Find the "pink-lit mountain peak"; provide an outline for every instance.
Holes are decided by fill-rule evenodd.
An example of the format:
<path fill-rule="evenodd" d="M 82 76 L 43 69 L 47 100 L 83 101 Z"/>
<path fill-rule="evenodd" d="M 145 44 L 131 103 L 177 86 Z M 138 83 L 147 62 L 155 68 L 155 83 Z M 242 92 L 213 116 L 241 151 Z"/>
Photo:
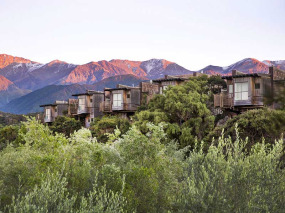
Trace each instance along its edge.
<path fill-rule="evenodd" d="M 0 54 L 0 69 L 5 67 L 11 64 L 16 63 L 37 63 L 33 61 L 21 57 L 17 57 L 5 54 Z"/>

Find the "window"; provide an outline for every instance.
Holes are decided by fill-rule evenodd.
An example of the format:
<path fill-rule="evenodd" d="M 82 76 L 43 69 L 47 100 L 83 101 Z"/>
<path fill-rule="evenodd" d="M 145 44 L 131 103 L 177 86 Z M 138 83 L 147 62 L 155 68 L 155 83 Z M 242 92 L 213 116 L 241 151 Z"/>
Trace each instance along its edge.
<path fill-rule="evenodd" d="M 122 94 L 113 94 L 113 106 L 116 107 L 121 107 L 122 103 Z"/>
<path fill-rule="evenodd" d="M 57 112 L 57 105 L 55 108 L 55 112 Z"/>
<path fill-rule="evenodd" d="M 255 89 L 260 89 L 260 83 L 255 83 Z"/>
<path fill-rule="evenodd" d="M 79 111 L 86 109 L 85 108 L 85 99 L 81 97 L 80 99 L 79 97 Z"/>
<path fill-rule="evenodd" d="M 235 83 L 235 97 L 234 99 L 238 101 L 239 100 L 248 100 L 248 82 L 244 82 L 240 83 Z"/>
<path fill-rule="evenodd" d="M 92 97 L 91 99 L 90 97 L 90 103 L 94 102 L 93 101 Z"/>
<path fill-rule="evenodd" d="M 127 94 L 127 98 L 130 98 L 130 94 Z"/>
<path fill-rule="evenodd" d="M 51 119 L 51 109 L 46 109 L 45 112 L 45 119 Z"/>
<path fill-rule="evenodd" d="M 228 85 L 228 93 L 231 94 L 233 93 L 233 85 Z"/>

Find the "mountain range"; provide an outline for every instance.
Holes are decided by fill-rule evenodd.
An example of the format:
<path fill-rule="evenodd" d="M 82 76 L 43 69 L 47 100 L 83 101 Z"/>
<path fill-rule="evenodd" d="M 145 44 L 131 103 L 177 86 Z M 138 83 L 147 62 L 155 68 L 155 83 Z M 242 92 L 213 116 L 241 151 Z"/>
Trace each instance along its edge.
<path fill-rule="evenodd" d="M 146 61 L 114 60 L 108 61 L 104 60 L 96 62 L 90 62 L 86 64 L 80 65 L 73 64 L 58 60 L 55 60 L 45 64 L 40 63 L 20 57 L 16 57 L 5 54 L 0 54 L 0 109 L 7 112 L 11 112 L 20 114 L 39 111 L 39 107 L 35 105 L 49 102 L 53 102 L 55 98 L 63 100 L 69 98 L 72 93 L 80 92 L 89 88 L 98 90 L 102 90 L 106 87 L 114 87 L 120 82 L 129 85 L 137 84 L 141 81 L 149 79 L 155 79 L 163 77 L 165 75 L 172 75 L 189 74 L 194 72 L 183 67 L 173 62 L 162 59 L 151 59 Z M 275 66 L 281 69 L 285 69 L 285 60 L 277 61 L 272 61 L 268 60 L 262 61 L 252 58 L 247 58 L 225 67 L 210 65 L 196 72 L 210 74 L 229 75 L 233 69 L 247 73 L 251 73 L 255 72 L 264 73 L 268 72 L 268 66 Z M 56 88 L 54 91 L 50 88 Z"/>

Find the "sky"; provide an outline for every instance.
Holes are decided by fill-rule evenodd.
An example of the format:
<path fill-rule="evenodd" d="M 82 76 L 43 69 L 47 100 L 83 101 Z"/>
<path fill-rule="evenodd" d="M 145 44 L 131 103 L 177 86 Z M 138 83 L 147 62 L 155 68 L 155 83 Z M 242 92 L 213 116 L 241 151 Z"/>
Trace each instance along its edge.
<path fill-rule="evenodd" d="M 169 60 L 191 70 L 198 70 L 210 65 L 226 66 L 248 57 L 260 60 L 285 60 L 285 0 L 137 0 L 0 0 L 0 53 L 27 58 L 37 62 L 46 63 L 56 59 L 76 64 L 83 64 L 92 61 L 119 59 L 124 59 L 140 61 L 153 58 Z"/>

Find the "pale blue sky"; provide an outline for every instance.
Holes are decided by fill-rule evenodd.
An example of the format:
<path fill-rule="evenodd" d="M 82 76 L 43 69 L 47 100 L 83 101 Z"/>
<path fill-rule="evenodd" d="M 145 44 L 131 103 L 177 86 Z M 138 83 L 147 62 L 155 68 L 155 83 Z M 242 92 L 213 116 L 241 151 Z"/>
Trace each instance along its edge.
<path fill-rule="evenodd" d="M 44 63 L 57 59 L 77 64 L 82 64 L 92 61 L 117 59 L 144 60 L 155 58 L 161 58 L 173 61 L 191 70 L 198 70 L 210 64 L 225 66 L 247 57 L 252 57 L 261 60 L 267 59 L 274 60 L 285 59 L 285 0 L 99 0 L 0 0 L 0 53 L 4 53 L 23 57 Z"/>

